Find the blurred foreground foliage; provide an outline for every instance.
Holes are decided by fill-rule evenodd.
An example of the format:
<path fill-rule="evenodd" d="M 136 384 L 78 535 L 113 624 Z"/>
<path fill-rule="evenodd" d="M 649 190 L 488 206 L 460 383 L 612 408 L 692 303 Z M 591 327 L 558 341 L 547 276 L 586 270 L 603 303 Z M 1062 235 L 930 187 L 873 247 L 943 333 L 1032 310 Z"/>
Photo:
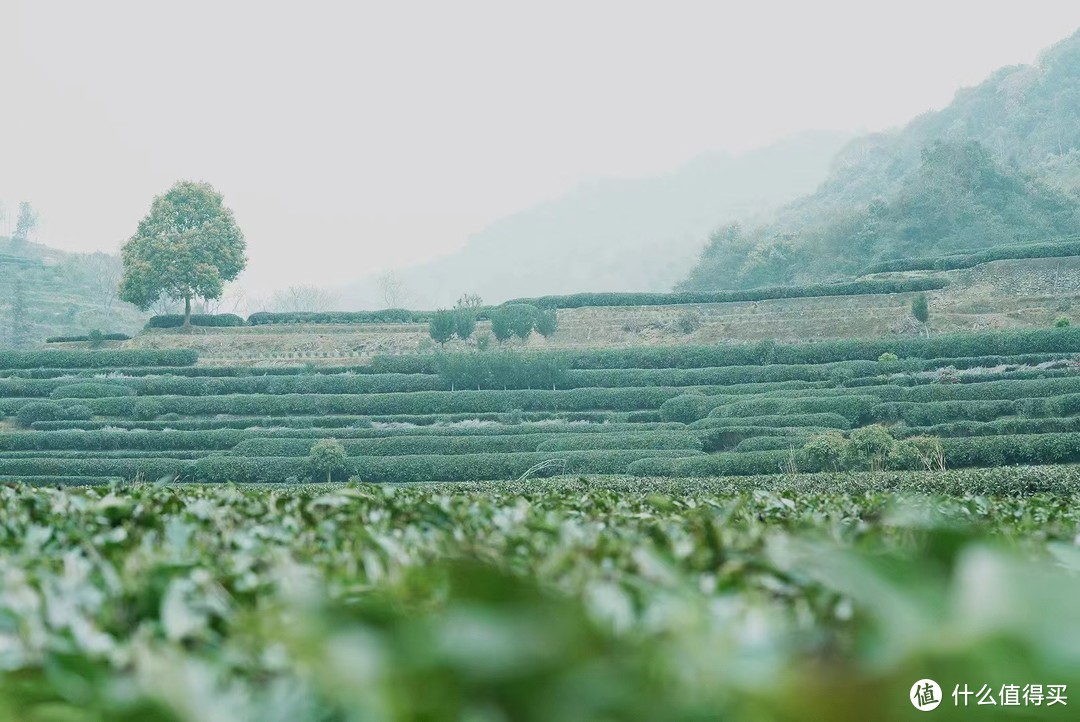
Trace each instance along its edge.
<path fill-rule="evenodd" d="M 1075 684 L 1080 676 L 1080 549 L 1076 544 L 1080 507 L 1072 495 L 942 497 L 862 491 L 712 491 L 643 480 L 609 482 L 567 478 L 514 484 L 386 486 L 328 485 L 273 489 L 151 485 L 87 488 L 0 487 L 0 720 L 712 720 L 880 720 L 920 718 L 906 698 L 914 681 L 930 676 L 946 690 L 935 718 L 1069 719 L 1072 707 L 953 709 L 950 694 L 954 684 Z"/>

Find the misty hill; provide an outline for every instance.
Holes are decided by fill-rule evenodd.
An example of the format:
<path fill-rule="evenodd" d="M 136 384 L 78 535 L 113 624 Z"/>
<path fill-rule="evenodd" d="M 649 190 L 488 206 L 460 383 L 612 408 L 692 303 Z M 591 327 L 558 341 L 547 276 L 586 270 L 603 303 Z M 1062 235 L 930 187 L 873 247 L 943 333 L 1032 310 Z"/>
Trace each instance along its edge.
<path fill-rule="evenodd" d="M 697 266 L 678 287 L 687 290 L 708 290 L 846 276 L 873 261 L 904 256 L 939 255 L 960 247 L 974 248 L 1080 233 L 1076 204 L 1080 194 L 1080 62 L 1079 32 L 1044 52 L 1036 65 L 1004 67 L 977 86 L 960 90 L 947 108 L 919 116 L 902 129 L 865 136 L 850 143 L 839 153 L 826 180 L 815 192 L 788 205 L 767 225 L 725 228 L 714 233 Z"/>
<path fill-rule="evenodd" d="M 142 328 L 149 315 L 116 298 L 116 289 L 123 267 L 118 256 L 104 253 L 74 254 L 27 242 L 14 243 L 8 238 L 0 236 L 0 348 L 34 346 L 50 336 L 84 335 L 93 330 L 133 334 Z"/>
<path fill-rule="evenodd" d="M 828 163 L 849 136 L 834 132 L 811 132 L 743 155 L 711 154 L 703 156 L 666 175 L 633 180 L 605 180 L 583 185 L 561 197 L 498 221 L 469 239 L 461 251 L 399 272 L 411 307 L 448 306 L 464 292 L 479 294 L 488 303 L 513 297 L 593 291 L 666 291 L 691 268 L 708 231 L 725 221 L 769 210 L 815 188 L 826 175 Z M 374 277 L 350 285 L 340 293 L 344 307 L 381 307 L 386 305 Z"/>

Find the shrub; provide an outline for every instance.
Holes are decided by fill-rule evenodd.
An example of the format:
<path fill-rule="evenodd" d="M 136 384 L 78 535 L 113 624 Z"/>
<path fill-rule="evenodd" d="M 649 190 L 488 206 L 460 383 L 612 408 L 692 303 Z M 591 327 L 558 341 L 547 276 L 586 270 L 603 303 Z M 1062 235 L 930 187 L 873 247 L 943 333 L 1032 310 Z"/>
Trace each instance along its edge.
<path fill-rule="evenodd" d="M 453 312 L 445 310 L 438 310 L 432 317 L 429 326 L 429 334 L 432 339 L 443 346 L 455 333 L 456 321 Z"/>
<path fill-rule="evenodd" d="M 944 450 L 940 439 L 926 436 L 913 436 L 895 442 L 889 454 L 888 465 L 890 469 L 911 470 L 916 470 L 920 469 L 941 471 L 945 469 L 945 463 Z"/>
<path fill-rule="evenodd" d="M 835 472 L 842 468 L 844 460 L 848 455 L 849 442 L 842 434 L 836 431 L 832 431 L 812 436 L 802 448 L 809 459 L 813 461 L 817 468 L 827 469 Z"/>
<path fill-rule="evenodd" d="M 684 334 L 690 334 L 698 330 L 701 326 L 703 322 L 701 314 L 695 311 L 686 311 L 679 314 L 676 320 L 676 327 L 678 331 Z"/>
<path fill-rule="evenodd" d="M 191 314 L 191 325 L 206 327 L 236 327 L 245 325 L 244 319 L 234 314 Z M 153 315 L 146 324 L 146 328 L 178 328 L 183 326 L 184 316 L 180 314 Z"/>
<path fill-rule="evenodd" d="M 849 469 L 868 469 L 874 471 L 884 470 L 895 442 L 888 430 L 880 424 L 876 424 L 851 431 L 846 445 L 843 450 L 843 465 Z"/>
<path fill-rule="evenodd" d="M 1065 316 L 1060 316 L 1055 319 L 1054 323 L 1054 327 L 1059 328 L 1065 328 L 1071 326 L 1071 321 L 1069 317 Z"/>

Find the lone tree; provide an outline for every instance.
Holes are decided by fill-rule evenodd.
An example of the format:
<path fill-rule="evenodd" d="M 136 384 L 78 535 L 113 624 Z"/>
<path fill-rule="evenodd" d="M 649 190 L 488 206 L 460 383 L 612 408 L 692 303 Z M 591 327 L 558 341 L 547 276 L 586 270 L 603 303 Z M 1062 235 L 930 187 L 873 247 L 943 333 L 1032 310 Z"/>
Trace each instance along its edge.
<path fill-rule="evenodd" d="M 321 476 L 325 472 L 327 483 L 331 481 L 334 474 L 346 470 L 346 452 L 342 443 L 338 439 L 328 438 L 319 441 L 313 444 L 309 452 L 308 461 L 313 474 Z"/>
<path fill-rule="evenodd" d="M 28 242 L 38 224 L 39 218 L 29 202 L 24 201 L 19 204 L 19 213 L 16 222 L 16 226 L 11 239 L 14 244 L 21 246 Z"/>
<path fill-rule="evenodd" d="M 535 325 L 535 330 L 546 339 L 554 335 L 558 328 L 557 310 L 553 308 L 540 310 L 536 318 Z"/>
<path fill-rule="evenodd" d="M 527 340 L 535 328 L 536 321 L 539 314 L 538 310 L 534 306 L 526 304 L 512 304 L 506 307 L 511 317 L 511 326 L 513 334 L 523 341 Z"/>
<path fill-rule="evenodd" d="M 493 310 L 490 315 L 492 333 L 500 344 L 510 339 L 514 335 L 512 313 L 504 307 L 500 307 Z"/>
<path fill-rule="evenodd" d="M 454 313 L 450 311 L 440 309 L 435 312 L 430 322 L 429 331 L 431 338 L 440 344 L 441 346 L 453 336 L 456 330 L 457 321 Z"/>
<path fill-rule="evenodd" d="M 913 299 L 911 308 L 913 317 L 923 326 L 924 331 L 929 335 L 929 329 L 927 325 L 930 317 L 929 304 L 926 294 L 920 294 Z"/>
<path fill-rule="evenodd" d="M 246 265 L 245 240 L 230 210 L 224 206 L 222 196 L 208 184 L 182 180 L 153 201 L 149 214 L 140 222 L 136 233 L 122 248 L 124 271 L 120 286 L 120 298 L 146 311 L 161 297 L 185 301 L 184 328 L 190 328 L 192 298 L 217 299 L 223 294 L 225 282 L 234 280 Z"/>
<path fill-rule="evenodd" d="M 470 309 L 464 308 L 460 308 L 454 311 L 455 335 L 463 341 L 467 341 L 473 334 L 477 325 L 476 312 Z"/>

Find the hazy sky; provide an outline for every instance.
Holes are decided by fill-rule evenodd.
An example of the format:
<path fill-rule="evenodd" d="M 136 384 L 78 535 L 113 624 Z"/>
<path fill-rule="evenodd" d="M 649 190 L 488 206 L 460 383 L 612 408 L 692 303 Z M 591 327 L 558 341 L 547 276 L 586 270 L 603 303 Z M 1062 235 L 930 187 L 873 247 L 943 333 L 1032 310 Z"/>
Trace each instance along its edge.
<path fill-rule="evenodd" d="M 337 283 L 451 251 L 488 223 L 599 177 L 634 176 L 669 170 L 705 151 L 747 151 L 803 129 L 880 129 L 903 123 L 920 112 L 947 104 L 958 87 L 975 84 L 1001 65 L 1033 62 L 1039 50 L 1080 29 L 1080 3 L 1075 0 L 982 1 L 636 2 L 561 1 L 341 2 L 94 0 L 0 0 L 0 77 L 5 97 L 0 114 L 0 194 L 11 217 L 17 200 L 30 200 L 44 220 L 37 240 L 69 250 L 117 250 L 158 195 L 180 177 L 209 181 L 224 193 L 248 238 L 251 263 L 242 283 L 253 293 L 292 283 Z"/>

